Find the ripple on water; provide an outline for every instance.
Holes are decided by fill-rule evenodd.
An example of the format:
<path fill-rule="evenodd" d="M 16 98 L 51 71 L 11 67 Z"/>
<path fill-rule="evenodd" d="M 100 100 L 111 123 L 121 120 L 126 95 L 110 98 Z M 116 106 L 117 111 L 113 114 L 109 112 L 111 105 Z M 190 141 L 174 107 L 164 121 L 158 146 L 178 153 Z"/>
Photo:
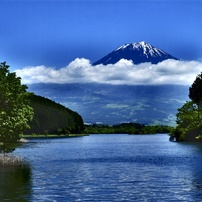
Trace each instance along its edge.
<path fill-rule="evenodd" d="M 202 201 L 202 171 L 201 167 L 202 163 L 202 147 L 191 144 L 176 144 L 168 141 L 167 135 L 138 136 L 118 135 L 93 135 L 87 137 L 45 141 L 33 144 L 17 150 L 16 153 L 29 159 L 32 168 L 31 183 L 32 194 L 33 201 L 116 201 Z"/>

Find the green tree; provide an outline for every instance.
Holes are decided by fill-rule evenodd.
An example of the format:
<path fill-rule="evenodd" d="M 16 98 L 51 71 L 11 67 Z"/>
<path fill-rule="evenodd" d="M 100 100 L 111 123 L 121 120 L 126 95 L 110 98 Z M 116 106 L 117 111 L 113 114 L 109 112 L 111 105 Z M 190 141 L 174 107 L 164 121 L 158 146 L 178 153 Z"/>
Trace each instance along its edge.
<path fill-rule="evenodd" d="M 176 114 L 177 118 L 177 121 L 176 119 L 177 126 L 172 133 L 172 134 L 178 141 L 186 139 L 194 139 L 198 134 L 195 133 L 196 131 L 200 126 L 198 120 L 198 108 L 196 104 L 192 101 L 188 102 L 186 102 L 182 107 L 178 109 L 178 113 Z M 190 137 L 187 136 L 192 136 L 192 138 Z"/>
<path fill-rule="evenodd" d="M 171 133 L 171 138 L 175 136 L 177 140 L 184 140 L 193 141 L 202 136 L 202 108 L 202 73 L 198 75 L 197 76 L 195 80 L 189 89 L 189 97 L 191 101 L 185 103 L 182 107 L 178 109 L 177 118 L 177 126 Z"/>
<path fill-rule="evenodd" d="M 20 134 L 22 134 L 25 129 L 29 128 L 29 121 L 32 119 L 33 115 L 33 109 L 30 107 L 29 102 L 29 93 L 25 90 L 27 90 L 27 86 L 21 84 L 21 78 L 16 76 L 16 73 L 11 73 L 9 70 L 9 66 L 5 64 L 7 63 L 5 62 L 1 63 L 0 64 L 0 144 L 3 145 L 7 143 L 11 143 L 16 142 L 20 139 Z"/>
<path fill-rule="evenodd" d="M 201 127 L 202 123 L 201 114 L 202 104 L 202 73 L 198 75 L 197 76 L 195 80 L 189 89 L 189 97 L 193 102 L 194 103 L 197 105 L 198 115 L 198 123 Z"/>
<path fill-rule="evenodd" d="M 197 76 L 195 80 L 189 89 L 189 97 L 194 103 L 198 104 L 202 102 L 202 73 L 198 75 Z"/>

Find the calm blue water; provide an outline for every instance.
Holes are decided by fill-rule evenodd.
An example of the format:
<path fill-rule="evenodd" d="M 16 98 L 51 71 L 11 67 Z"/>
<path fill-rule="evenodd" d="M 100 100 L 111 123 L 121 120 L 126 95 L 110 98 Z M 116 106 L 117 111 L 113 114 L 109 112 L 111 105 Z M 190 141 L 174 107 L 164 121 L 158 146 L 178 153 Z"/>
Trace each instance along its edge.
<path fill-rule="evenodd" d="M 153 202 L 160 201 L 202 201 L 202 145 L 198 144 L 168 142 L 169 135 L 92 135 L 84 137 L 60 139 L 43 139 L 31 140 L 30 143 L 25 143 L 22 147 L 15 150 L 14 153 L 26 159 L 31 166 L 23 171 L 6 170 L 8 171 L 0 171 L 1 175 L 0 194 L 5 199 L 10 197 L 12 201 L 44 201 L 65 201 L 106 201 L 110 202 L 117 201 L 149 201 Z M 14 190 L 13 194 L 7 193 L 10 189 Z M 7 182 L 3 183 L 2 179 Z"/>

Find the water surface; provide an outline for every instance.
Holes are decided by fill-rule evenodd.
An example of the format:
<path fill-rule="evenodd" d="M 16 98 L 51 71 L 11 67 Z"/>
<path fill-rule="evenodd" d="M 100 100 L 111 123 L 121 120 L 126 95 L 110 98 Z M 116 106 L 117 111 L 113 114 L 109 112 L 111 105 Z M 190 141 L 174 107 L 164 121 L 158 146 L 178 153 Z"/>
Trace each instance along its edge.
<path fill-rule="evenodd" d="M 30 170 L 24 178 L 21 171 L 9 176 L 9 181 L 5 187 L 1 179 L 0 189 L 4 196 L 9 196 L 5 194 L 13 187 L 17 186 L 16 191 L 19 194 L 11 196 L 12 201 L 24 201 L 52 201 L 65 201 L 109 201 L 107 202 L 119 201 L 202 201 L 202 145 L 198 144 L 169 142 L 169 136 L 164 134 L 154 135 L 91 135 L 86 137 L 59 139 L 34 139 L 14 151 L 15 154 L 27 159 L 30 165 Z M 1 177 L 5 182 L 6 172 L 0 171 Z M 13 174 L 14 171 L 7 171 Z"/>

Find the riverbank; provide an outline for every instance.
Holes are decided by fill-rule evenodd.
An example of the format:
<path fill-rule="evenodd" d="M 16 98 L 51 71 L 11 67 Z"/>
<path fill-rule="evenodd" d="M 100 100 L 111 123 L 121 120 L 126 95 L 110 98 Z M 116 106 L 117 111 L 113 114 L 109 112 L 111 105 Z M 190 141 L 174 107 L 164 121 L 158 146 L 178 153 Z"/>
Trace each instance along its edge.
<path fill-rule="evenodd" d="M 21 141 L 22 139 L 24 143 L 24 140 L 28 139 L 37 138 L 67 138 L 76 137 L 80 137 L 87 136 L 87 134 L 72 134 L 64 135 L 48 134 L 33 134 L 29 135 L 22 135 L 21 137 Z"/>
<path fill-rule="evenodd" d="M 16 166 L 22 166 L 26 165 L 26 162 L 21 158 L 13 154 L 0 154 L 0 166 L 13 166 L 11 167 Z"/>

